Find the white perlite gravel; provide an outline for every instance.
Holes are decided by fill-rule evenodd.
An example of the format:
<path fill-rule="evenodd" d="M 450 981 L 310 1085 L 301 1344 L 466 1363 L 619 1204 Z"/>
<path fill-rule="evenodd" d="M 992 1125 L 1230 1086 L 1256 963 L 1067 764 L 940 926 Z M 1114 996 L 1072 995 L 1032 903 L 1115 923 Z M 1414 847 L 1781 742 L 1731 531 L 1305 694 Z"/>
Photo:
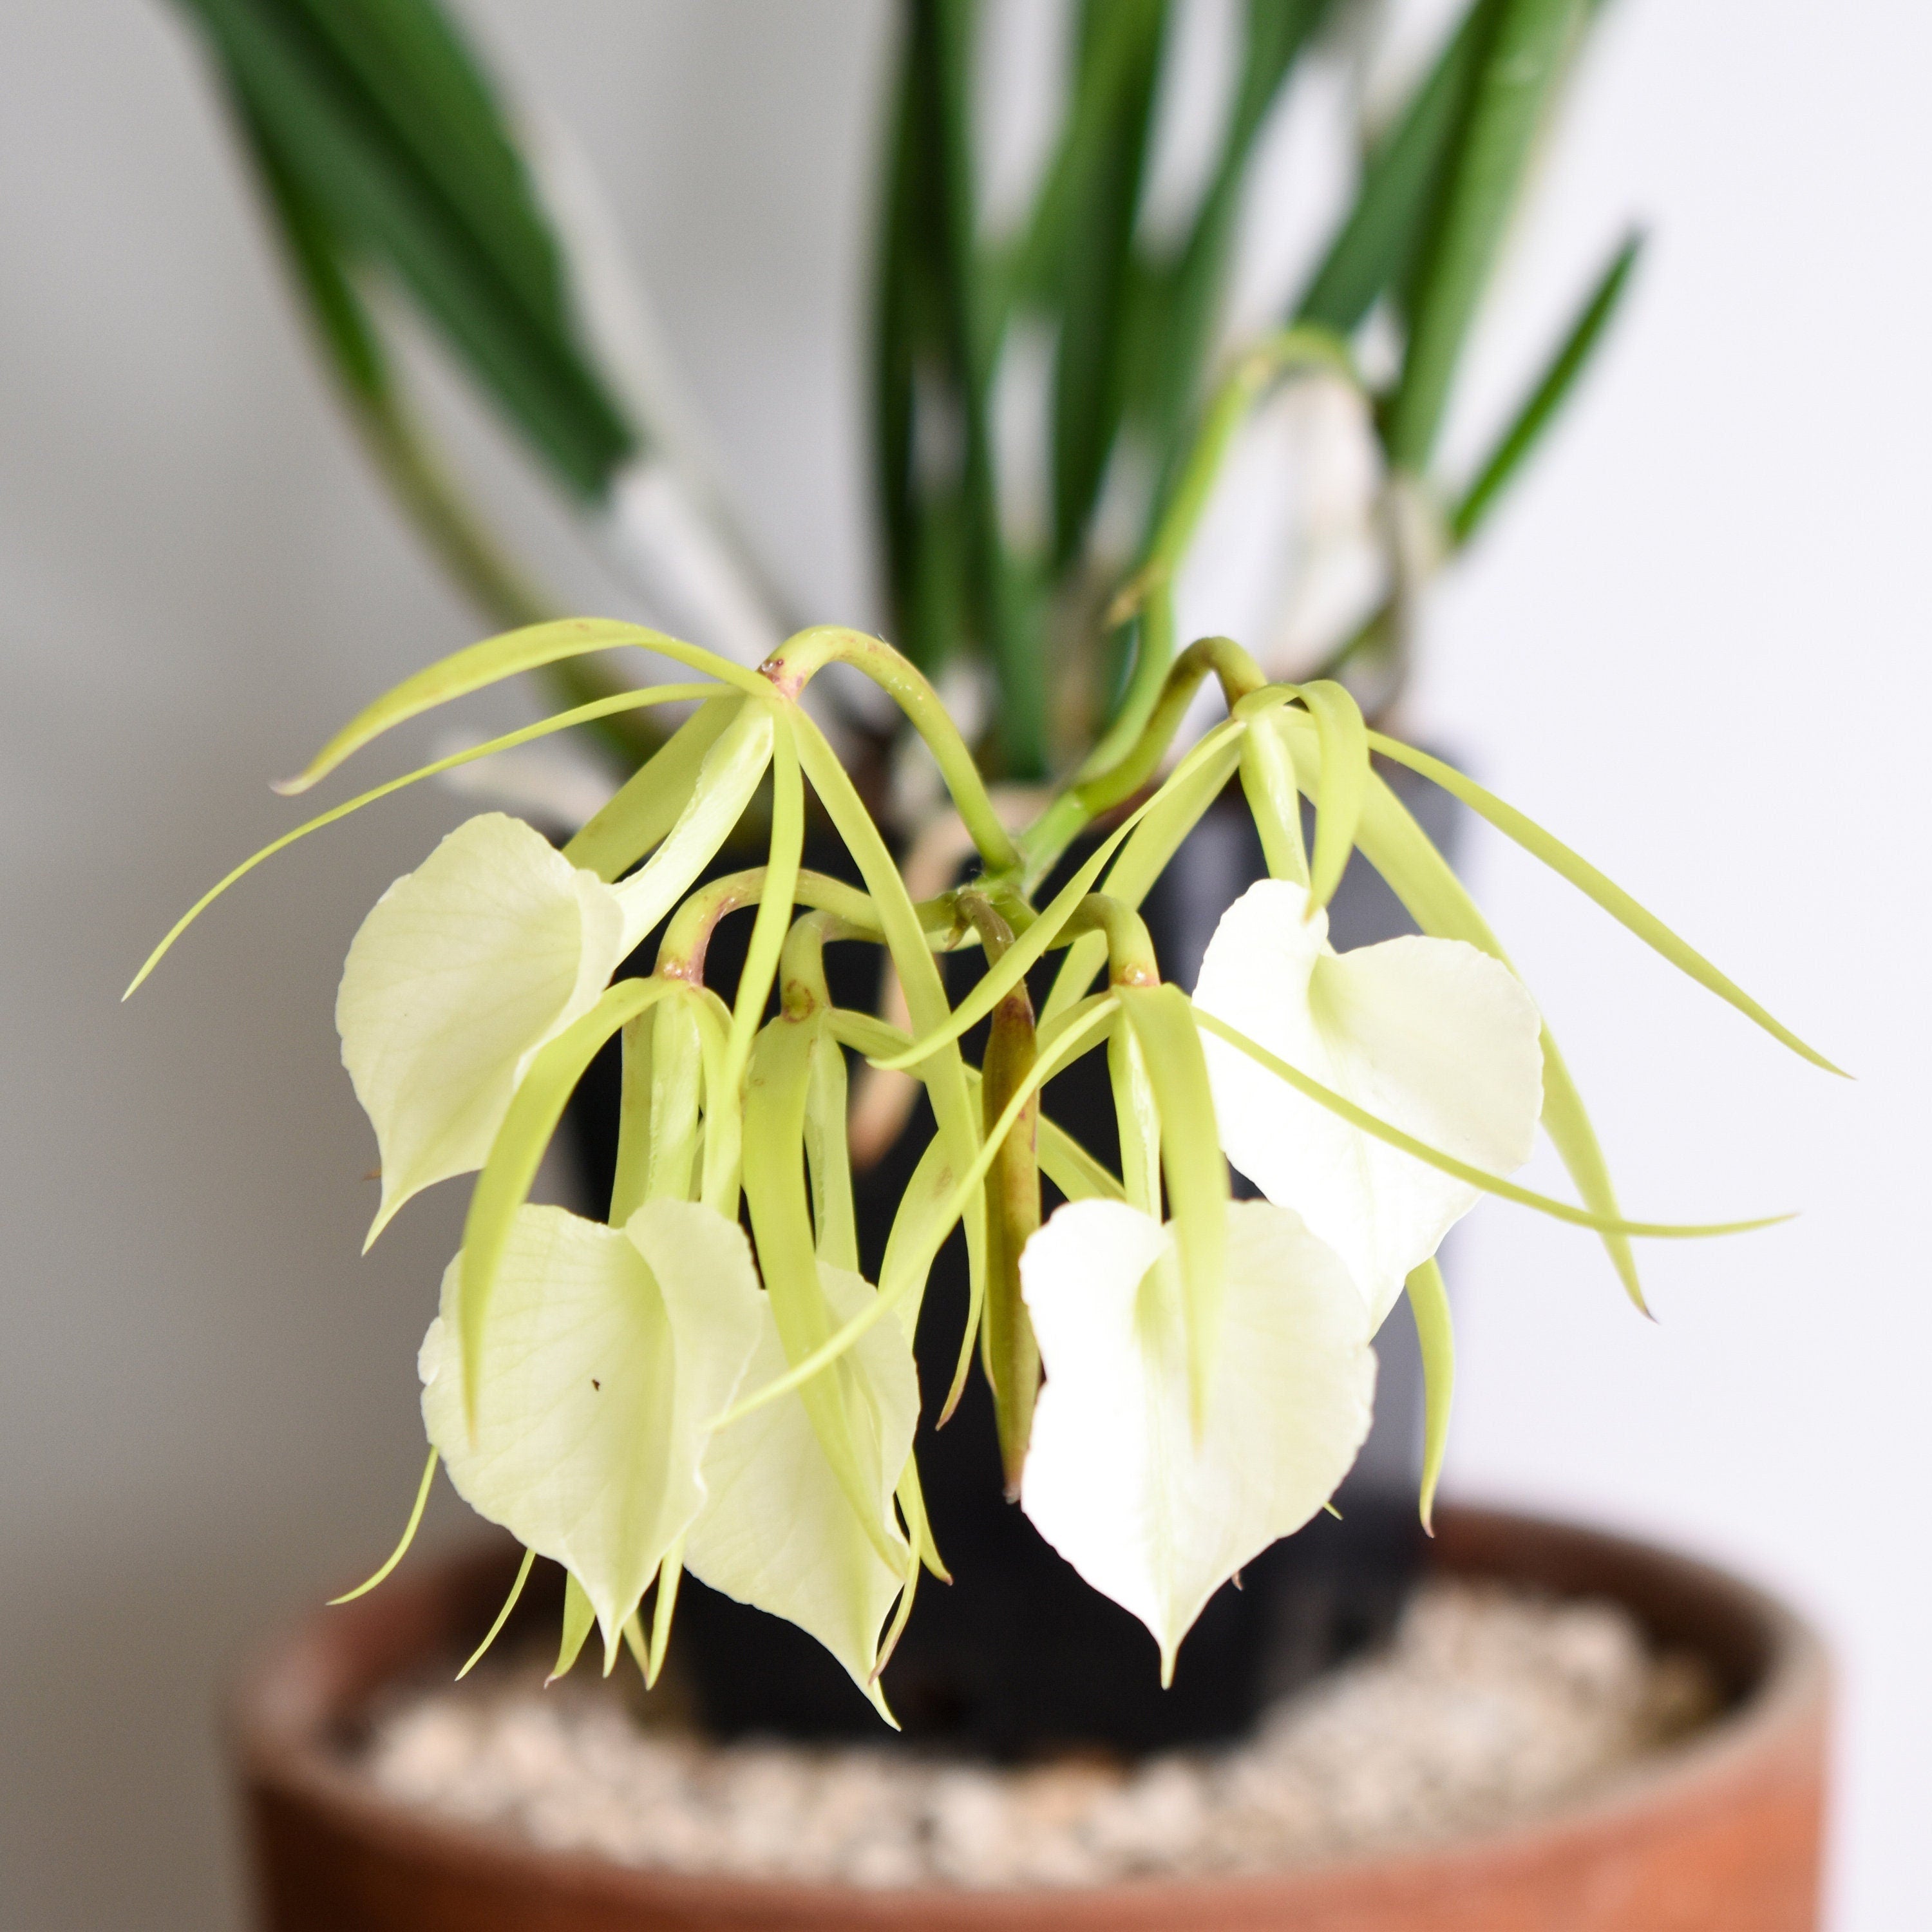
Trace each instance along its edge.
<path fill-rule="evenodd" d="M 1694 1658 L 1652 1654 L 1628 1612 L 1603 1601 L 1556 1601 L 1492 1585 L 1437 1581 L 1420 1592 L 1388 1648 L 1340 1670 L 1270 1711 L 1252 1739 L 1225 1750 L 1168 1754 L 1127 1766 L 1082 1761 L 1011 1770 L 858 1746 L 823 1749 L 763 1742 L 712 1746 L 683 1731 L 641 1724 L 613 1696 L 571 1681 L 544 1692 L 525 1671 L 422 1694 L 379 1720 L 368 1749 L 368 1772 L 391 1798 L 464 1821 L 508 1825 L 542 1846 L 590 1852 L 628 1865 L 878 1887 L 1083 1886 L 1130 1878 L 1236 1874 L 1422 1843 L 1498 1826 L 1586 1792 L 1701 1721 L 1718 1701 L 1707 1670 Z"/>

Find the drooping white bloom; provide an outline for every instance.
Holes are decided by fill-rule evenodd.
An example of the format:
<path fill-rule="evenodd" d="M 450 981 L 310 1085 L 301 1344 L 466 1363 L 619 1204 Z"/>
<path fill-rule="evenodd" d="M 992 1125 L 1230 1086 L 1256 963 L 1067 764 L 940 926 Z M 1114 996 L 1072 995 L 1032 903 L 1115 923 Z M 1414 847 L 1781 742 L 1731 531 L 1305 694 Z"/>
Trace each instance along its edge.
<path fill-rule="evenodd" d="M 1502 964 L 1462 941 L 1409 936 L 1339 954 L 1328 944 L 1326 914 L 1309 916 L 1306 889 L 1282 880 L 1255 884 L 1224 915 L 1205 953 L 1194 995 L 1196 1005 L 1358 1106 L 1427 1145 L 1502 1177 L 1528 1160 L 1541 1107 L 1542 1061 L 1538 1012 L 1522 983 Z M 1204 1030 L 1203 1040 L 1223 1148 L 1230 1161 L 1274 1202 L 1292 1210 L 1343 1259 L 1379 1326 L 1413 1269 L 1433 1254 L 1450 1227 L 1479 1198 L 1478 1190 L 1358 1130 L 1294 1090 L 1234 1047 Z"/>
<path fill-rule="evenodd" d="M 1141 1618 L 1159 1643 L 1166 1682 L 1181 1640 L 1215 1589 L 1267 1546 L 1310 1520 L 1351 1466 L 1370 1425 L 1376 1366 L 1366 1309 L 1342 1263 L 1290 1212 L 1262 1202 L 1230 1204 L 1220 1334 L 1198 1434 L 1191 1414 L 1187 1352 L 1174 1268 L 1172 1232 L 1124 1202 L 1090 1199 L 1063 1206 L 1029 1241 L 1022 1258 L 1022 1287 L 1046 1369 L 1024 1474 L 1022 1503 L 1034 1525 L 1090 1584 Z"/>
<path fill-rule="evenodd" d="M 527 824 L 498 812 L 473 818 L 447 836 L 420 868 L 392 884 L 363 922 L 349 952 L 336 1005 L 344 1063 L 378 1136 L 383 1192 L 371 1240 L 409 1197 L 435 1182 L 482 1166 L 525 1068 L 541 1046 L 591 1008 L 624 956 L 625 920 L 616 894 L 594 874 L 572 866 Z"/>
<path fill-rule="evenodd" d="M 538 1050 L 590 1010 L 624 958 L 683 896 L 736 824 L 770 758 L 773 727 L 768 709 L 748 705 L 708 752 L 690 802 L 648 862 L 616 886 L 570 863 L 530 825 L 498 812 L 473 818 L 448 836 L 421 867 L 393 884 L 364 920 L 350 950 L 336 1004 L 344 1063 L 378 1136 L 383 1191 L 370 1241 L 406 1200 L 427 1186 L 483 1165 L 523 1074 Z"/>
<path fill-rule="evenodd" d="M 461 1257 L 445 1274 L 440 1312 L 427 1333 L 418 1358 L 425 1427 L 457 1489 L 473 1508 L 575 1576 L 596 1610 L 609 1655 L 670 1545 L 699 1514 L 707 1492 L 700 1471 L 713 1420 L 732 1400 L 769 1316 L 742 1230 L 711 1208 L 681 1201 L 646 1202 L 622 1230 L 606 1227 L 550 1207 L 526 1207 L 518 1214 L 496 1279 L 478 1367 L 472 1429 L 466 1410 L 460 1332 Z"/>
<path fill-rule="evenodd" d="M 884 1714 L 884 1696 L 872 1677 L 883 1624 L 904 1577 L 908 1561 L 890 1566 L 854 1508 L 820 1445 L 802 1397 L 794 1390 L 730 1424 L 712 1436 L 701 1472 L 710 1498 L 688 1534 L 685 1562 L 694 1576 L 723 1593 L 794 1622 L 826 1646 Z M 893 1493 L 910 1456 L 919 1412 L 919 1387 L 909 1340 L 898 1321 L 874 1322 L 831 1372 L 840 1376 L 869 1493 L 877 1498 L 874 1527 L 890 1548 L 907 1550 L 894 1514 Z M 860 1314 L 875 1292 L 860 1276 L 820 1262 L 819 1276 L 833 1319 L 842 1323 Z M 785 1373 L 788 1363 L 768 1306 L 744 1384 L 748 1391 Z"/>

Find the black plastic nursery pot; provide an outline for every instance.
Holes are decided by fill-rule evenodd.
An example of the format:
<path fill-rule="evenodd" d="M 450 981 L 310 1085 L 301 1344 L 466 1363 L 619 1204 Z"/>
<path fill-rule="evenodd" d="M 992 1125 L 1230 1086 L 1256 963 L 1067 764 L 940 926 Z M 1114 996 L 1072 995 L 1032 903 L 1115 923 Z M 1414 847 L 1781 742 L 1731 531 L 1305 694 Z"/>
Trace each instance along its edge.
<path fill-rule="evenodd" d="M 990 1394 L 976 1369 L 958 1409 L 942 1429 L 937 1413 L 952 1377 L 967 1303 L 963 1243 L 956 1232 L 932 1275 L 916 1342 L 926 1408 L 916 1448 L 934 1539 L 954 1581 L 923 1588 L 882 1680 L 907 1744 L 1015 1760 L 1090 1745 L 1132 1753 L 1233 1738 L 1248 1730 L 1267 1703 L 1390 1630 L 1419 1572 L 1420 1359 L 1406 1312 L 1396 1310 L 1376 1340 L 1380 1363 L 1375 1429 L 1330 1515 L 1273 1546 L 1210 1601 L 1183 1646 L 1172 1688 L 1160 1688 L 1154 1642 L 1136 1618 L 1088 1586 L 1005 1497 Z M 680 1597 L 676 1640 L 706 1730 L 716 1736 L 878 1737 L 878 1715 L 830 1656 L 796 1628 L 686 1580 Z M 1191 834 L 1142 908 L 1165 975 L 1189 988 L 1220 914 L 1266 871 L 1258 838 L 1238 794 L 1219 800 Z M 854 1182 L 862 1265 L 874 1280 L 899 1197 L 934 1127 L 922 1099 L 896 1143 Z M 589 1208 L 607 1202 L 614 1167 L 619 1066 L 613 1049 L 592 1068 L 570 1119 Z M 1047 1089 L 1045 1111 L 1097 1156 L 1113 1164 L 1118 1149 L 1103 1055 L 1076 1063 Z M 1393 892 L 1357 855 L 1330 910 L 1333 941 L 1342 950 L 1415 930 Z M 832 995 L 843 1005 L 871 1008 L 876 1000 L 878 956 L 872 947 L 842 945 L 826 955 Z M 1454 802 L 1409 772 L 1384 771 L 1439 845 L 1454 831 Z M 744 916 L 725 922 L 707 953 L 707 978 L 728 997 L 750 928 Z M 981 969 L 977 950 L 949 958 L 949 994 L 958 999 Z M 808 843 L 807 866 L 851 877 L 842 850 Z M 650 970 L 655 934 L 625 970 Z M 1034 990 L 1043 1000 L 1057 958 L 1048 959 Z"/>

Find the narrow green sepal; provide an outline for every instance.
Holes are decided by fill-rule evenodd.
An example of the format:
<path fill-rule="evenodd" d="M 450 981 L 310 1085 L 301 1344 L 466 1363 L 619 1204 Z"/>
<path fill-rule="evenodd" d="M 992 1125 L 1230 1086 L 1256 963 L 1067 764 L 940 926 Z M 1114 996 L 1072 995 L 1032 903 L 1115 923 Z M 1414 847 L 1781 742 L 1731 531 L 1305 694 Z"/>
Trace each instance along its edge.
<path fill-rule="evenodd" d="M 456 1680 L 459 1682 L 468 1676 L 493 1646 L 515 1609 L 532 1569 L 536 1556 L 535 1550 L 526 1547 L 514 1580 L 505 1601 L 482 1641 L 458 1672 Z"/>
<path fill-rule="evenodd" d="M 1193 1009 L 1198 1024 L 1245 1054 L 1304 1095 L 1364 1132 L 1466 1184 L 1563 1221 L 1597 1232 L 1647 1238 L 1702 1238 L 1756 1231 L 1796 1218 L 1792 1212 L 1725 1222 L 1688 1224 L 1632 1221 L 1601 1215 L 1536 1192 L 1428 1146 L 1360 1108 L 1262 1048 L 1238 1030 L 1198 1007 Z"/>
<path fill-rule="evenodd" d="M 554 1683 L 568 1672 L 578 1659 L 596 1619 L 592 1601 L 574 1573 L 567 1572 L 560 1647 L 556 1664 L 546 1681 L 546 1684 Z"/>
<path fill-rule="evenodd" d="M 330 1608 L 347 1604 L 374 1590 L 396 1569 L 411 1546 L 423 1516 L 440 1457 L 439 1451 L 432 1447 L 428 1455 L 412 1507 L 400 1539 L 387 1559 L 373 1575 L 358 1586 L 328 1601 Z"/>
<path fill-rule="evenodd" d="M 1447 1290 L 1438 1262 L 1432 1258 L 1412 1272 L 1406 1281 L 1407 1295 L 1417 1334 L 1424 1370 L 1425 1406 L 1424 1461 L 1420 1489 L 1420 1516 L 1425 1532 L 1433 1537 L 1432 1510 L 1445 1450 L 1452 1400 L 1455 1366 L 1454 1334 Z"/>

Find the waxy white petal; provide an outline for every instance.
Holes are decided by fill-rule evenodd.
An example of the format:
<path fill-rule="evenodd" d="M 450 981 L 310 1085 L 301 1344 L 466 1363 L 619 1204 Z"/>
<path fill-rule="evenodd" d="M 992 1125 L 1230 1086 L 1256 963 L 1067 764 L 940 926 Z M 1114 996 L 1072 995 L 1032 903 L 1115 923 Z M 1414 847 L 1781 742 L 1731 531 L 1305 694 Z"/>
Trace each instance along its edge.
<path fill-rule="evenodd" d="M 1326 914 L 1307 917 L 1305 889 L 1282 880 L 1255 884 L 1224 915 L 1205 952 L 1194 996 L 1197 1005 L 1358 1106 L 1434 1148 L 1503 1177 L 1528 1159 L 1543 1098 L 1539 1015 L 1526 988 L 1502 964 L 1460 940 L 1408 937 L 1339 954 L 1328 944 Z M 1294 1210 L 1347 1264 L 1379 1326 L 1411 1270 L 1433 1254 L 1448 1228 L 1480 1198 L 1478 1191 L 1362 1132 L 1293 1089 L 1228 1042 L 1203 1031 L 1222 1146 L 1230 1161 L 1276 1204 Z"/>
<path fill-rule="evenodd" d="M 796 1624 L 828 1648 L 884 1714 L 884 1694 L 872 1679 L 883 1624 L 904 1580 L 906 1562 L 896 1571 L 885 1562 L 823 1453 L 801 1396 L 794 1390 L 730 1424 L 712 1436 L 702 1471 L 710 1498 L 688 1533 L 684 1562 L 692 1574 L 718 1591 Z M 893 1493 L 910 1453 L 919 1413 L 919 1388 L 910 1343 L 898 1322 L 883 1319 L 866 1330 L 831 1372 L 842 1376 L 856 1439 L 889 1545 L 905 1550 L 893 1509 Z M 842 1323 L 860 1313 L 875 1293 L 859 1276 L 820 1262 L 819 1274 L 834 1319 Z M 743 1385 L 751 1390 L 785 1373 L 789 1364 L 769 1308 Z"/>
<path fill-rule="evenodd" d="M 712 1420 L 733 1398 L 767 1316 L 745 1234 L 722 1215 L 697 1204 L 662 1199 L 646 1204 L 620 1231 L 550 1208 L 527 1207 L 519 1214 L 495 1284 L 478 1377 L 473 1430 L 466 1414 L 460 1333 L 460 1256 L 445 1274 L 440 1313 L 427 1334 L 418 1358 L 425 1426 L 458 1491 L 475 1510 L 575 1575 L 597 1612 L 608 1656 L 670 1546 L 695 1517 L 706 1496 L 700 1470 Z"/>
<path fill-rule="evenodd" d="M 1366 1309 L 1340 1260 L 1290 1212 L 1262 1202 L 1229 1204 L 1222 1325 L 1198 1436 L 1191 1418 L 1187 1352 L 1168 1228 L 1123 1202 L 1090 1199 L 1063 1206 L 1030 1240 L 1021 1260 L 1023 1290 L 1046 1368 L 1022 1483 L 1022 1506 L 1041 1533 L 1091 1586 L 1141 1618 L 1160 1645 L 1165 1682 L 1181 1640 L 1214 1591 L 1262 1549 L 1308 1522 L 1346 1475 L 1369 1429 L 1376 1368 Z"/>
<path fill-rule="evenodd" d="M 494 812 L 471 819 L 446 837 L 422 866 L 392 885 L 364 921 L 348 953 L 336 1006 L 344 1061 L 379 1138 L 383 1193 L 370 1240 L 405 1201 L 424 1186 L 482 1166 L 522 1073 L 535 1052 L 592 1006 L 625 954 L 623 914 L 616 894 L 593 874 L 570 865 L 530 825 Z"/>

